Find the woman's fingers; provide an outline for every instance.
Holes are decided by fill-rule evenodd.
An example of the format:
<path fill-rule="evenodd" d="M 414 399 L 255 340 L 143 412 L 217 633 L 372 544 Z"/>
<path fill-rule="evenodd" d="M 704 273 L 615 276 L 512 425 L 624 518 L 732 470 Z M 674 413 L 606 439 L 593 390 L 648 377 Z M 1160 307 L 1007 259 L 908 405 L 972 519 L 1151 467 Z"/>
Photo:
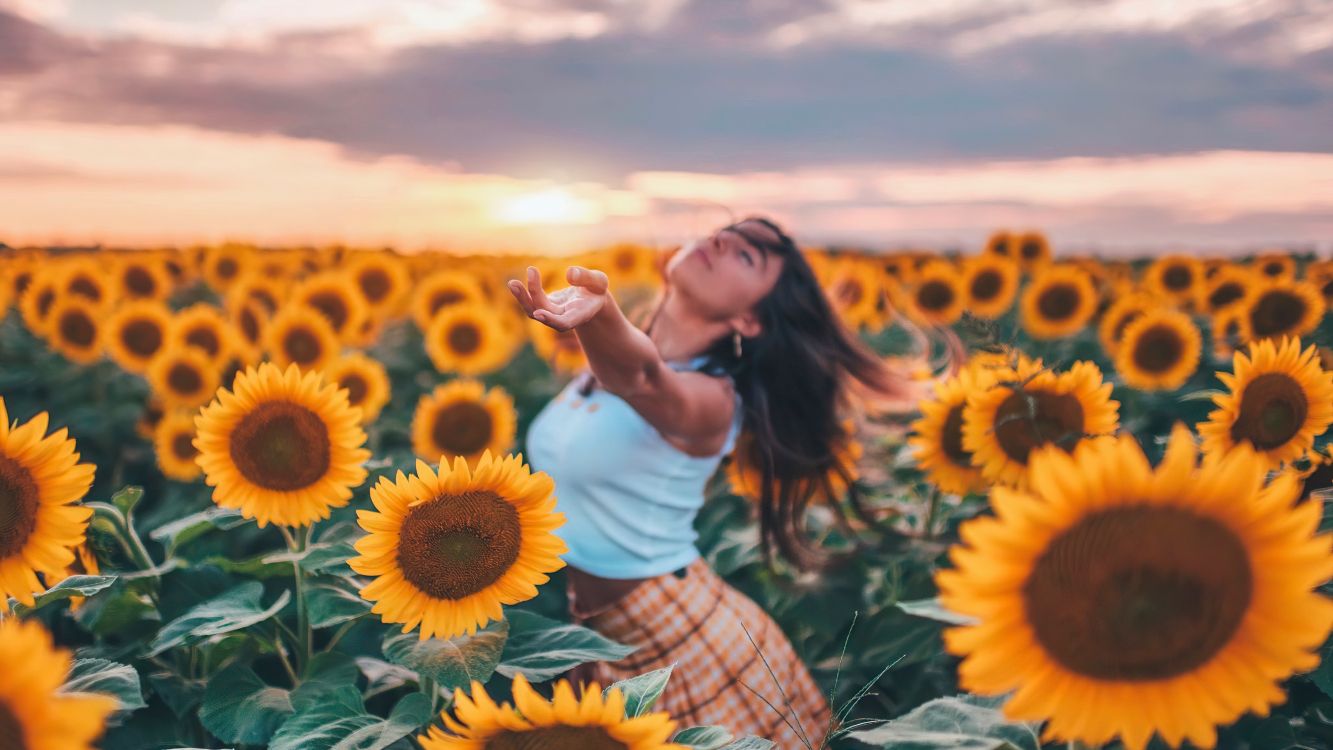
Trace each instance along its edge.
<path fill-rule="evenodd" d="M 507 284 L 508 289 L 529 316 L 533 315 L 534 309 L 531 298 L 526 287 L 519 281 L 515 279 L 511 279 Z"/>
<path fill-rule="evenodd" d="M 595 294 L 603 294 L 607 292 L 609 285 L 608 275 L 600 271 L 573 265 L 567 272 L 567 279 L 571 285 L 583 287 Z"/>
<path fill-rule="evenodd" d="M 533 303 L 536 308 L 550 308 L 550 303 L 544 290 L 542 287 L 540 273 L 534 266 L 527 266 L 527 289 Z"/>
<path fill-rule="evenodd" d="M 533 315 L 534 319 L 558 331 L 564 332 L 569 330 L 574 327 L 567 314 L 559 314 L 543 309 L 538 309 Z"/>

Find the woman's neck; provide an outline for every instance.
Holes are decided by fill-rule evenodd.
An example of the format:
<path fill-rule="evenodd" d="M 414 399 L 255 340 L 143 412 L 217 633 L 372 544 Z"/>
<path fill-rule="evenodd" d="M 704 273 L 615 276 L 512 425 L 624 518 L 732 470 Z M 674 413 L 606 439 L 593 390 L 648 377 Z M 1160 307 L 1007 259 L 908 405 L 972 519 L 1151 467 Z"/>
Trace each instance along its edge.
<path fill-rule="evenodd" d="M 659 354 L 664 361 L 685 361 L 703 354 L 717 338 L 727 333 L 729 327 L 724 324 L 695 315 L 678 295 L 668 294 L 652 325 L 648 335 L 657 347 Z"/>

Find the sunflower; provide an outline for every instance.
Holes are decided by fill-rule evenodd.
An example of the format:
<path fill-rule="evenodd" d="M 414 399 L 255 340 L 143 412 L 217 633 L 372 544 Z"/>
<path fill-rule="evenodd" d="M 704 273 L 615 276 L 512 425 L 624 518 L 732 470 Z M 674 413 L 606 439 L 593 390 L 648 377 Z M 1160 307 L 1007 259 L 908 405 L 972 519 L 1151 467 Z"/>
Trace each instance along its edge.
<path fill-rule="evenodd" d="M 309 307 L 321 314 L 330 324 L 335 334 L 341 341 L 348 341 L 360 334 L 369 312 L 368 308 L 359 288 L 349 277 L 337 272 L 326 272 L 305 280 L 296 287 L 292 294 L 292 299 L 295 304 Z"/>
<path fill-rule="evenodd" d="M 920 409 L 923 416 L 912 424 L 913 435 L 908 442 L 914 448 L 917 465 L 927 473 L 929 480 L 945 492 L 962 495 L 981 490 L 987 486 L 980 470 L 973 463 L 972 454 L 963 448 L 963 414 L 969 394 L 985 390 L 993 380 L 995 371 L 979 366 L 961 369 L 957 376 L 935 384 L 935 398 L 921 402 Z"/>
<path fill-rule="evenodd" d="M 819 496 L 830 502 L 841 500 L 849 491 L 849 483 L 857 481 L 860 477 L 859 463 L 864 454 L 864 447 L 855 436 L 855 423 L 851 420 L 842 420 L 843 437 L 833 449 L 833 459 L 823 478 L 814 483 Z M 763 477 L 759 461 L 754 452 L 754 446 L 751 434 L 747 431 L 742 433 L 736 443 L 726 467 L 726 476 L 733 494 L 759 502 L 762 496 Z M 821 487 L 825 481 L 828 487 Z"/>
<path fill-rule="evenodd" d="M 440 372 L 454 372 L 464 375 L 478 375 L 492 372 L 504 366 L 510 359 L 516 337 L 510 333 L 500 319 L 485 306 L 471 304 L 450 306 L 440 311 L 425 332 L 425 348 L 432 362 Z"/>
<path fill-rule="evenodd" d="M 1296 478 L 1300 486 L 1298 498 L 1302 502 L 1311 498 L 1312 493 L 1321 490 L 1333 489 L 1333 456 L 1328 445 L 1321 449 L 1312 449 L 1300 460 L 1306 466 L 1298 468 L 1294 463 L 1283 470 Z"/>
<path fill-rule="evenodd" d="M 345 273 L 358 289 L 370 310 L 380 313 L 396 313 L 412 284 L 406 267 L 399 256 L 389 251 L 359 253 L 347 263 Z"/>
<path fill-rule="evenodd" d="M 982 319 L 994 319 L 1008 311 L 1012 305 L 1019 286 L 1019 267 L 1011 261 L 992 255 L 982 255 L 968 259 L 962 266 L 961 286 L 965 296 L 964 308 L 971 314 Z"/>
<path fill-rule="evenodd" d="M 263 336 L 266 349 L 275 363 L 281 366 L 296 364 L 304 371 L 321 370 L 329 365 L 339 354 L 341 347 L 336 334 L 326 318 L 312 309 L 292 304 L 284 308 L 272 318 L 264 328 Z"/>
<path fill-rule="evenodd" d="M 355 572 L 376 578 L 360 592 L 386 623 L 402 623 L 404 634 L 420 625 L 420 638 L 447 638 L 473 633 L 491 621 L 503 619 L 502 606 L 531 599 L 549 578 L 547 574 L 565 566 L 559 556 L 568 551 L 564 542 L 552 532 L 564 524 L 564 514 L 555 511 L 554 482 L 543 472 L 532 473 L 519 455 L 495 458 L 487 450 L 472 471 L 460 455 L 451 464 L 441 457 L 438 474 L 424 461 L 419 460 L 411 477 L 399 472 L 394 482 L 383 476 L 369 494 L 377 511 L 357 511 L 361 527 L 369 533 L 354 545 L 359 555 L 347 561 Z"/>
<path fill-rule="evenodd" d="M 946 261 L 935 261 L 926 265 L 917 275 L 908 310 L 921 323 L 933 325 L 949 325 L 961 317 L 967 302 L 967 289 L 960 284 L 960 273 L 955 265 Z"/>
<path fill-rule="evenodd" d="M 56 300 L 51 309 L 47 334 L 50 345 L 71 361 L 82 364 L 89 364 L 101 358 L 103 349 L 102 342 L 103 334 L 101 322 L 102 310 L 83 298 L 75 296 L 65 296 Z"/>
<path fill-rule="evenodd" d="M 383 364 L 361 352 L 357 352 L 340 358 L 323 371 L 324 377 L 346 391 L 349 405 L 361 409 L 361 424 L 368 424 L 374 421 L 390 397 L 390 382 Z"/>
<path fill-rule="evenodd" d="M 974 390 L 967 395 L 967 406 L 963 409 L 962 448 L 973 455 L 973 461 L 987 481 L 1022 487 L 1029 480 L 1027 469 L 1032 449 L 1044 444 L 1055 444 L 1067 450 L 1085 437 L 1113 433 L 1118 425 L 1118 402 L 1110 399 L 1112 385 L 1103 382 L 1102 373 L 1093 363 L 1078 361 L 1067 372 L 1058 374 L 1043 367 L 1041 361 L 1021 356 L 1015 367 L 994 371 L 994 385 L 984 390 Z"/>
<path fill-rule="evenodd" d="M 633 286 L 656 286 L 660 279 L 660 268 L 656 251 L 650 248 L 628 243 L 619 243 L 597 254 L 599 262 L 595 262 L 591 265 L 605 270 L 614 288 L 623 288 Z"/>
<path fill-rule="evenodd" d="M 44 590 L 36 578 L 35 572 L 58 573 L 74 561 L 73 548 L 84 541 L 92 510 L 75 504 L 89 491 L 96 468 L 90 464 L 79 464 L 75 441 L 69 438 L 65 427 L 47 436 L 48 414 L 44 411 L 21 425 L 10 421 L 5 401 L 0 397 L 0 522 L 0 598 L 11 596 L 28 606 L 34 606 L 33 593 Z"/>
<path fill-rule="evenodd" d="M 166 408 L 160 399 L 154 394 L 150 394 L 143 409 L 135 424 L 135 433 L 147 440 L 153 440 L 157 426 L 164 417 L 166 412 Z"/>
<path fill-rule="evenodd" d="M 50 316 L 50 312 L 59 295 L 58 275 L 50 271 L 40 272 L 35 273 L 19 300 L 20 311 L 25 325 L 32 334 L 39 336 L 45 336 Z"/>
<path fill-rule="evenodd" d="M 1321 261 L 1306 267 L 1305 280 L 1317 288 L 1325 301 L 1326 307 L 1333 303 L 1333 261 Z"/>
<path fill-rule="evenodd" d="M 175 410 L 165 416 L 155 425 L 154 442 L 158 466 L 164 475 L 172 479 L 185 482 L 194 481 L 202 472 L 196 461 L 198 451 L 193 443 L 196 433 L 193 411 L 188 410 Z"/>
<path fill-rule="evenodd" d="M 115 276 L 116 296 L 128 300 L 165 300 L 172 290 L 172 281 L 162 262 L 155 255 L 148 253 L 137 253 L 133 256 L 125 258 L 115 265 Z"/>
<path fill-rule="evenodd" d="M 1262 253 L 1255 257 L 1251 264 L 1255 271 L 1267 279 L 1276 280 L 1291 280 L 1295 278 L 1296 266 L 1294 258 L 1282 251 L 1275 251 Z"/>
<path fill-rule="evenodd" d="M 1030 231 L 1021 234 L 1014 238 L 1013 245 L 1016 259 L 1026 268 L 1031 268 L 1049 262 L 1052 254 L 1048 240 L 1042 232 Z"/>
<path fill-rule="evenodd" d="M 1240 301 L 1256 286 L 1262 283 L 1262 279 L 1252 271 L 1244 267 L 1228 265 L 1218 269 L 1205 283 L 1200 298 L 1199 306 L 1203 311 L 1214 315 Z"/>
<path fill-rule="evenodd" d="M 827 294 L 845 325 L 852 329 L 873 328 L 879 317 L 878 301 L 881 295 L 880 274 L 873 266 L 846 257 L 835 264 L 827 289 Z"/>
<path fill-rule="evenodd" d="M 487 297 L 475 275 L 464 271 L 446 270 L 432 273 L 421 281 L 414 290 L 412 307 L 414 320 L 421 331 L 426 331 L 437 314 L 445 308 L 453 305 L 474 304 L 481 305 L 486 303 Z M 552 286 L 546 286 L 547 291 L 552 291 Z"/>
<path fill-rule="evenodd" d="M 225 294 L 235 282 L 244 277 L 254 262 L 255 249 L 249 246 L 229 243 L 204 249 L 203 256 L 200 262 L 200 267 L 204 278 L 210 287 L 219 293 Z"/>
<path fill-rule="evenodd" d="M 1059 338 L 1070 335 L 1082 329 L 1096 312 L 1098 298 L 1090 277 L 1081 269 L 1068 265 L 1053 265 L 1039 270 L 1022 294 L 1021 305 L 1024 328 L 1035 338 L 1042 339 Z"/>
<path fill-rule="evenodd" d="M 221 507 L 239 508 L 244 518 L 254 518 L 261 528 L 270 523 L 286 526 L 304 526 L 329 517 L 331 508 L 344 506 L 368 474 L 363 464 L 371 454 L 362 448 L 367 436 L 359 425 L 360 411 L 348 405 L 345 391 L 332 384 L 323 384 L 319 372 L 303 372 L 294 364 L 283 370 L 268 362 L 249 368 L 237 376 L 230 391 L 225 389 L 196 417 L 198 460 L 207 484 L 216 488 L 212 500 Z"/>
<path fill-rule="evenodd" d="M 109 308 L 114 300 L 114 291 L 108 287 L 104 272 L 100 266 L 85 258 L 77 258 L 66 262 L 62 268 L 58 291 L 62 297 L 70 297 L 81 298 L 90 305 L 102 309 Z"/>
<path fill-rule="evenodd" d="M 1202 347 L 1202 337 L 1187 313 L 1169 309 L 1150 310 L 1137 318 L 1126 327 L 1116 355 L 1115 364 L 1125 383 L 1140 390 L 1175 390 L 1184 384 L 1197 369 Z"/>
<path fill-rule="evenodd" d="M 1148 291 L 1164 299 L 1168 299 L 1179 305 L 1190 305 L 1196 300 L 1204 275 L 1202 263 L 1195 257 L 1184 255 L 1169 255 L 1156 259 L 1145 272 L 1144 285 Z"/>
<path fill-rule="evenodd" d="M 429 458 L 444 455 L 450 458 L 461 456 L 474 464 L 486 450 L 500 456 L 510 449 L 515 438 L 517 417 L 512 398 L 504 389 L 497 386 L 487 390 L 481 382 L 468 378 L 460 378 L 438 386 L 418 401 L 412 421 L 412 436 L 413 450 L 418 456 Z"/>
<path fill-rule="evenodd" d="M 205 403 L 213 396 L 219 385 L 219 370 L 197 349 L 176 346 L 164 349 L 148 365 L 146 374 L 153 391 L 166 406 L 173 408 L 195 408 Z"/>
<path fill-rule="evenodd" d="M 1299 339 L 1285 338 L 1279 345 L 1267 339 L 1251 343 L 1247 352 L 1236 352 L 1232 373 L 1219 372 L 1217 376 L 1228 389 L 1229 393 L 1212 397 L 1218 409 L 1210 413 L 1208 421 L 1197 425 L 1206 452 L 1221 456 L 1240 442 L 1249 444 L 1274 467 L 1301 456 L 1333 422 L 1333 375 L 1321 369 L 1314 345 L 1301 350 Z"/>
<path fill-rule="evenodd" d="M 117 701 L 110 696 L 90 693 L 63 694 L 61 687 L 74 664 L 71 652 L 56 648 L 52 637 L 39 622 L 7 618 L 0 622 L 0 662 L 6 666 L 0 673 L 0 739 L 6 748 L 17 750 L 92 750 L 95 742 L 103 733 L 107 718 L 117 707 Z"/>
<path fill-rule="evenodd" d="M 987 240 L 983 249 L 983 254 L 997 256 L 1018 262 L 1018 256 L 1017 237 L 1006 230 L 1000 230 L 993 233 Z"/>
<path fill-rule="evenodd" d="M 678 724 L 665 712 L 646 713 L 630 719 L 625 712 L 625 697 L 619 687 L 611 687 L 604 696 L 599 683 L 586 684 L 579 699 L 566 678 L 556 683 L 552 701 L 543 700 L 520 672 L 512 682 L 513 706 L 506 702 L 497 706 L 479 681 L 472 681 L 470 698 L 460 687 L 454 690 L 453 719 L 446 710 L 441 717 L 451 735 L 432 725 L 424 735 L 417 738 L 424 750 L 517 750 L 541 748 L 545 750 L 687 750 L 686 746 L 667 742 Z"/>
<path fill-rule="evenodd" d="M 198 350 L 216 367 L 221 367 L 235 350 L 235 331 L 219 309 L 208 304 L 198 303 L 178 312 L 174 318 L 170 332 L 170 338 L 173 344 Z"/>
<path fill-rule="evenodd" d="M 68 295 L 56 298 L 51 307 L 45 332 L 48 343 L 70 361 L 85 365 L 98 360 L 103 352 L 103 321 L 104 311 L 84 298 Z"/>
<path fill-rule="evenodd" d="M 232 329 L 235 333 L 233 341 L 236 356 L 247 365 L 255 363 L 263 356 L 264 346 L 264 334 L 268 323 L 269 315 L 261 303 L 255 300 L 251 300 L 231 315 Z"/>
<path fill-rule="evenodd" d="M 1318 289 L 1307 282 L 1280 280 L 1254 286 L 1239 303 L 1242 313 L 1240 320 L 1242 338 L 1247 341 L 1288 336 L 1299 337 L 1311 332 L 1322 320 L 1325 310 L 1324 300 Z"/>
<path fill-rule="evenodd" d="M 260 304 L 267 315 L 271 315 L 279 309 L 287 298 L 290 284 L 283 276 L 267 274 L 255 270 L 249 272 L 230 287 L 226 295 L 226 307 L 230 316 L 234 318 L 249 302 L 256 302 Z"/>
<path fill-rule="evenodd" d="M 1118 297 L 1103 313 L 1098 326 L 1099 339 L 1104 350 L 1112 357 L 1116 354 L 1125 330 L 1130 324 L 1143 315 L 1162 306 L 1161 302 L 1154 296 L 1145 292 L 1135 292 Z"/>
<path fill-rule="evenodd" d="M 108 353 L 125 371 L 143 374 L 153 358 L 167 343 L 168 332 L 172 325 L 171 309 L 158 300 L 144 299 L 123 304 L 109 317 L 104 334 L 104 344 Z"/>
<path fill-rule="evenodd" d="M 1284 697 L 1276 682 L 1319 664 L 1317 650 L 1333 624 L 1333 603 L 1311 590 L 1333 574 L 1329 537 L 1315 535 L 1321 509 L 1312 503 L 1295 506 L 1297 482 L 1286 475 L 1264 487 L 1266 460 L 1246 447 L 1198 468 L 1192 435 L 1180 425 L 1172 432 L 1164 458 L 1155 470 L 1130 436 L 1101 438 L 1078 446 L 1072 456 L 1048 447 L 1033 452 L 1030 492 L 996 488 L 990 495 L 995 515 L 965 522 L 950 557 L 956 567 L 936 574 L 942 605 L 977 622 L 945 631 L 946 650 L 963 657 L 958 676 L 963 689 L 989 696 L 1013 692 L 1002 709 L 1013 720 L 1048 721 L 1045 739 L 1103 745 L 1117 735 L 1128 749 L 1142 750 L 1155 731 L 1167 744 L 1211 748 L 1216 742 L 1215 725 L 1230 723 L 1248 710 L 1261 714 Z"/>
<path fill-rule="evenodd" d="M 539 322 L 526 318 L 526 325 L 528 336 L 538 356 L 548 363 L 553 370 L 559 373 L 573 373 L 587 366 L 587 358 L 574 331 L 557 331 Z"/>

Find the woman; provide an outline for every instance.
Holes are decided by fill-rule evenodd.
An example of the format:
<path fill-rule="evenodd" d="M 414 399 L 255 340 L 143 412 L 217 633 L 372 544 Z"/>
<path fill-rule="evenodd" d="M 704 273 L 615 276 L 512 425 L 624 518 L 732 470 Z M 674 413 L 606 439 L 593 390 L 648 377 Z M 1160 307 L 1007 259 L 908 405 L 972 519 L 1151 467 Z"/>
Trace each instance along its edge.
<path fill-rule="evenodd" d="M 781 748 L 819 747 L 831 723 L 830 707 L 777 624 L 752 601 L 720 579 L 698 555 L 693 524 L 704 499 L 704 485 L 745 430 L 748 460 L 764 478 L 759 517 L 766 551 L 773 545 L 803 568 L 819 563 L 800 542 L 804 504 L 836 467 L 836 451 L 846 439 L 839 414 L 852 388 L 899 404 L 911 401 L 912 389 L 840 323 L 797 245 L 772 221 L 750 217 L 679 249 L 666 264 L 664 294 L 645 332 L 633 326 L 616 304 L 604 273 L 575 266 L 567 271 L 570 287 L 546 294 L 535 268 L 527 268 L 527 285 L 512 279 L 508 287 L 530 317 L 558 331 L 575 331 L 592 371 L 572 381 L 533 420 L 526 439 L 529 462 L 554 478 L 565 526 L 557 532 L 566 542 L 571 612 L 576 621 L 639 650 L 619 662 L 584 665 L 576 676 L 603 684 L 674 664 L 674 673 L 658 705 L 686 725 L 713 724 L 771 739 Z"/>

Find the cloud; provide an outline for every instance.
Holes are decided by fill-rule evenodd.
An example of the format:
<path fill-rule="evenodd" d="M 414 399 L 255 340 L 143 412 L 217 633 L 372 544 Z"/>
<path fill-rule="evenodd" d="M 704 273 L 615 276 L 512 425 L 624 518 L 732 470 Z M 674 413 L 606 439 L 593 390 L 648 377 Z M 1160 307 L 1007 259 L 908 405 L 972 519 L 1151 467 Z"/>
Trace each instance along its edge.
<path fill-rule="evenodd" d="M 729 27 L 690 16 L 692 5 L 669 16 L 678 25 L 668 34 L 565 39 L 542 44 L 502 43 L 415 46 L 386 53 L 355 30 L 287 35 L 252 48 L 198 47 L 132 39 L 80 41 L 54 37 L 63 56 L 19 77 L 0 101 L 0 119 L 135 124 L 177 123 L 244 133 L 324 139 L 367 157 L 400 153 L 431 162 L 456 162 L 471 170 L 534 176 L 567 173 L 606 181 L 636 170 L 732 171 L 880 161 L 933 161 L 1184 153 L 1213 149 L 1333 151 L 1333 54 L 1310 54 L 1284 64 L 1229 60 L 1164 33 L 1033 40 L 961 58 L 940 51 L 843 45 L 803 45 L 784 52 L 688 38 L 687 29 Z M 9 23 L 35 38 L 50 31 Z M 788 18 L 812 10 L 796 2 Z"/>

